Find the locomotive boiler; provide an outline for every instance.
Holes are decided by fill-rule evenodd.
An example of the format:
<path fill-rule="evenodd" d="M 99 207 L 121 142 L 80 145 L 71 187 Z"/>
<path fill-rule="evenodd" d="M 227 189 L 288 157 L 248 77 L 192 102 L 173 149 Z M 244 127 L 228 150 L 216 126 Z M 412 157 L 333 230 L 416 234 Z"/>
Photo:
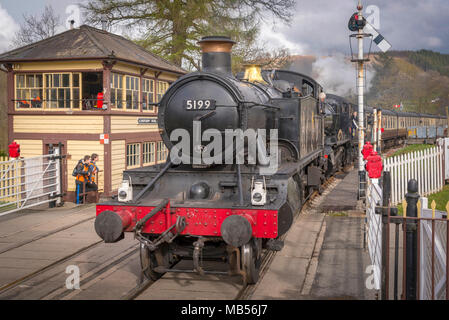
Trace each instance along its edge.
<path fill-rule="evenodd" d="M 97 205 L 96 232 L 106 242 L 116 242 L 123 238 L 124 232 L 133 232 L 140 243 L 140 256 L 142 272 L 147 278 L 156 279 L 166 272 L 179 272 L 176 265 L 181 260 L 192 260 L 192 268 L 181 272 L 220 273 L 216 270 L 209 270 L 201 263 L 212 258 L 229 263 L 229 274 L 241 274 L 246 283 L 255 283 L 258 279 L 262 250 L 281 250 L 283 245 L 281 238 L 291 227 L 295 215 L 312 192 L 320 189 L 328 165 L 324 155 L 324 96 L 321 86 L 309 77 L 289 71 L 275 70 L 261 72 L 259 67 L 250 65 L 242 78 L 233 77 L 231 70 L 231 51 L 234 44 L 228 37 L 203 37 L 199 43 L 202 49 L 202 71 L 185 75 L 172 84 L 159 103 L 158 124 L 162 138 L 170 153 L 165 164 L 128 170 L 123 173 L 124 182 L 116 197 L 109 201 Z"/>

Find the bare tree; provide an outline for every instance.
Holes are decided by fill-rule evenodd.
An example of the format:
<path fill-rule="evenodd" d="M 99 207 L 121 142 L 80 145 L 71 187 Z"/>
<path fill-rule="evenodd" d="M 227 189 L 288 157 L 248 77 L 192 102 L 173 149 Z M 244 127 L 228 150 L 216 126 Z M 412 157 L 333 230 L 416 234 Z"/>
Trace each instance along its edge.
<path fill-rule="evenodd" d="M 16 32 L 13 42 L 14 46 L 19 47 L 27 45 L 47 38 L 56 35 L 57 27 L 61 25 L 61 20 L 60 16 L 56 14 L 52 6 L 50 5 L 46 5 L 42 14 L 31 15 L 23 14 L 24 22 L 20 25 L 20 30 Z"/>
<path fill-rule="evenodd" d="M 279 69 L 284 67 L 290 62 L 291 58 L 289 50 L 285 48 L 267 49 L 267 43 L 263 43 L 259 46 L 255 44 L 250 46 L 238 46 L 233 52 L 233 71 L 236 72 L 244 71 L 245 65 L 250 64 L 256 64 L 260 65 L 263 69 Z"/>

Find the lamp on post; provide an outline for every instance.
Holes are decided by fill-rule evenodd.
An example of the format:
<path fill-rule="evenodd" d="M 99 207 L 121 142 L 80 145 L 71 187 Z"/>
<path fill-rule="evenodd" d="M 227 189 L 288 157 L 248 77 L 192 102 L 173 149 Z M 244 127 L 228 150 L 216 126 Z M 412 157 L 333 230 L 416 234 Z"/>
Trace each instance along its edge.
<path fill-rule="evenodd" d="M 348 27 L 350 31 L 357 32 L 349 36 L 349 40 L 351 52 L 351 62 L 357 63 L 357 85 L 358 107 L 357 118 L 358 136 L 358 159 L 359 179 L 358 198 L 360 199 L 365 197 L 365 192 L 366 176 L 364 168 L 364 162 L 362 156 L 362 151 L 364 143 L 364 95 L 366 66 L 366 62 L 370 61 L 371 48 L 372 42 L 372 35 L 364 32 L 364 28 L 366 25 L 366 20 L 362 14 L 363 7 L 360 0 L 357 7 L 358 12 L 354 13 L 349 20 Z M 368 56 L 365 56 L 364 47 L 364 43 L 366 39 L 369 39 L 369 47 Z M 355 55 L 352 44 L 353 39 L 357 41 L 358 48 L 357 57 Z"/>
<path fill-rule="evenodd" d="M 358 11 L 351 16 L 348 25 L 349 30 L 356 33 L 352 34 L 349 36 L 352 61 L 357 64 L 357 85 L 358 107 L 358 158 L 359 176 L 360 178 L 358 198 L 365 198 L 365 185 L 366 175 L 364 171 L 364 165 L 361 152 L 364 144 L 364 92 L 365 84 L 366 64 L 370 59 L 372 43 L 373 41 L 381 51 L 386 52 L 391 48 L 391 44 L 363 17 L 363 6 L 359 0 L 357 8 Z M 364 51 L 364 42 L 368 39 L 369 43 L 369 49 L 366 57 Z M 358 48 L 357 56 L 353 49 L 352 42 L 355 38 L 357 42 Z"/>

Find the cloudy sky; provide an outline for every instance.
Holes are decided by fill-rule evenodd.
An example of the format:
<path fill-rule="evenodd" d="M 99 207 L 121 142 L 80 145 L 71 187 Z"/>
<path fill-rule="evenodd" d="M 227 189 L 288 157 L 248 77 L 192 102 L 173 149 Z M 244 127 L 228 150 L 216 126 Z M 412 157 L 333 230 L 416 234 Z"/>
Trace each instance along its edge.
<path fill-rule="evenodd" d="M 356 0 L 297 0 L 294 20 L 289 27 L 278 22 L 274 27 L 269 20 L 263 25 L 261 37 L 274 47 L 281 46 L 289 48 L 292 53 L 325 55 L 338 52 L 344 54 L 349 54 L 347 21 L 350 16 L 355 10 Z M 370 12 L 365 12 L 367 16 L 380 27 L 380 31 L 391 43 L 394 49 L 418 49 L 425 48 L 449 54 L 449 0 L 364 0 L 365 9 L 370 8 Z M 64 20 L 68 20 L 70 13 L 65 12 L 69 5 L 82 2 L 78 0 L 1 0 L 0 5 L 0 52 L 4 51 L 9 48 L 11 38 L 21 22 L 23 13 L 31 14 L 41 12 L 44 4 L 51 4 Z"/>
<path fill-rule="evenodd" d="M 345 57 L 350 54 L 349 39 L 350 32 L 347 27 L 349 18 L 356 10 L 357 0 L 297 0 L 293 22 L 288 26 L 279 22 L 274 24 L 271 18 L 262 23 L 260 40 L 269 48 L 288 48 L 292 54 L 314 55 L 318 59 L 305 69 L 295 71 L 307 73 L 306 69 L 330 92 L 343 95 L 355 89 L 355 68 Z M 365 17 L 371 22 L 392 45 L 394 50 L 412 50 L 427 49 L 449 54 L 449 0 L 363 0 Z M 51 4 L 67 26 L 62 26 L 60 31 L 64 31 L 68 26 L 68 18 L 76 20 L 77 27 L 82 21 L 82 17 L 73 17 L 73 6 L 87 0 L 0 0 L 0 53 L 11 49 L 11 40 L 23 19 L 23 14 L 34 14 L 42 12 L 45 4 Z M 367 86 L 369 90 L 373 72 L 368 72 Z"/>

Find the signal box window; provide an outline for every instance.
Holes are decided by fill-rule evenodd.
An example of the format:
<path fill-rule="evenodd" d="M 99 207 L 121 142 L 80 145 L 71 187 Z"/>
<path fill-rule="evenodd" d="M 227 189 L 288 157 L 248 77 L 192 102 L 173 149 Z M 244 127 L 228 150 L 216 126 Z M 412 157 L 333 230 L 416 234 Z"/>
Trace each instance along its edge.
<path fill-rule="evenodd" d="M 43 74 L 17 74 L 16 77 L 16 108 L 42 108 L 43 90 Z"/>
<path fill-rule="evenodd" d="M 138 110 L 139 108 L 139 85 L 140 83 L 139 78 L 130 76 L 126 76 L 126 109 L 131 110 Z"/>
<path fill-rule="evenodd" d="M 61 109 L 74 108 L 80 108 L 80 74 L 62 73 L 56 73 L 52 74 L 44 74 L 45 80 L 44 84 L 45 88 L 45 101 L 44 105 L 48 108 L 57 108 Z"/>
<path fill-rule="evenodd" d="M 111 98 L 110 96 L 111 103 L 113 108 L 122 109 L 123 107 L 123 79 L 123 75 L 113 73 L 112 75 L 111 73 Z"/>
<path fill-rule="evenodd" d="M 126 154 L 126 164 L 128 168 L 132 167 L 136 167 L 140 166 L 140 145 L 141 144 L 138 143 L 134 144 L 129 144 L 127 145 Z"/>
<path fill-rule="evenodd" d="M 157 142 L 157 159 L 156 159 L 158 163 L 161 162 L 165 162 L 167 158 L 168 154 L 168 150 L 162 141 L 158 141 L 160 142 Z"/>
<path fill-rule="evenodd" d="M 160 102 L 161 99 L 164 94 L 167 90 L 169 86 L 169 82 L 159 81 L 157 83 L 157 102 Z"/>
<path fill-rule="evenodd" d="M 79 73 L 49 73 L 45 74 L 16 74 L 16 108 L 23 108 L 67 109 L 74 108 L 79 109 L 81 105 L 80 95 L 81 89 L 81 81 Z"/>
<path fill-rule="evenodd" d="M 155 162 L 155 142 L 146 142 L 142 144 L 143 150 L 143 165 L 147 165 L 154 164 Z"/>
<path fill-rule="evenodd" d="M 154 106 L 149 104 L 154 103 L 154 80 L 148 79 L 143 79 L 143 84 L 142 91 L 143 95 L 142 108 L 143 110 L 148 111 L 154 112 L 155 107 Z"/>

